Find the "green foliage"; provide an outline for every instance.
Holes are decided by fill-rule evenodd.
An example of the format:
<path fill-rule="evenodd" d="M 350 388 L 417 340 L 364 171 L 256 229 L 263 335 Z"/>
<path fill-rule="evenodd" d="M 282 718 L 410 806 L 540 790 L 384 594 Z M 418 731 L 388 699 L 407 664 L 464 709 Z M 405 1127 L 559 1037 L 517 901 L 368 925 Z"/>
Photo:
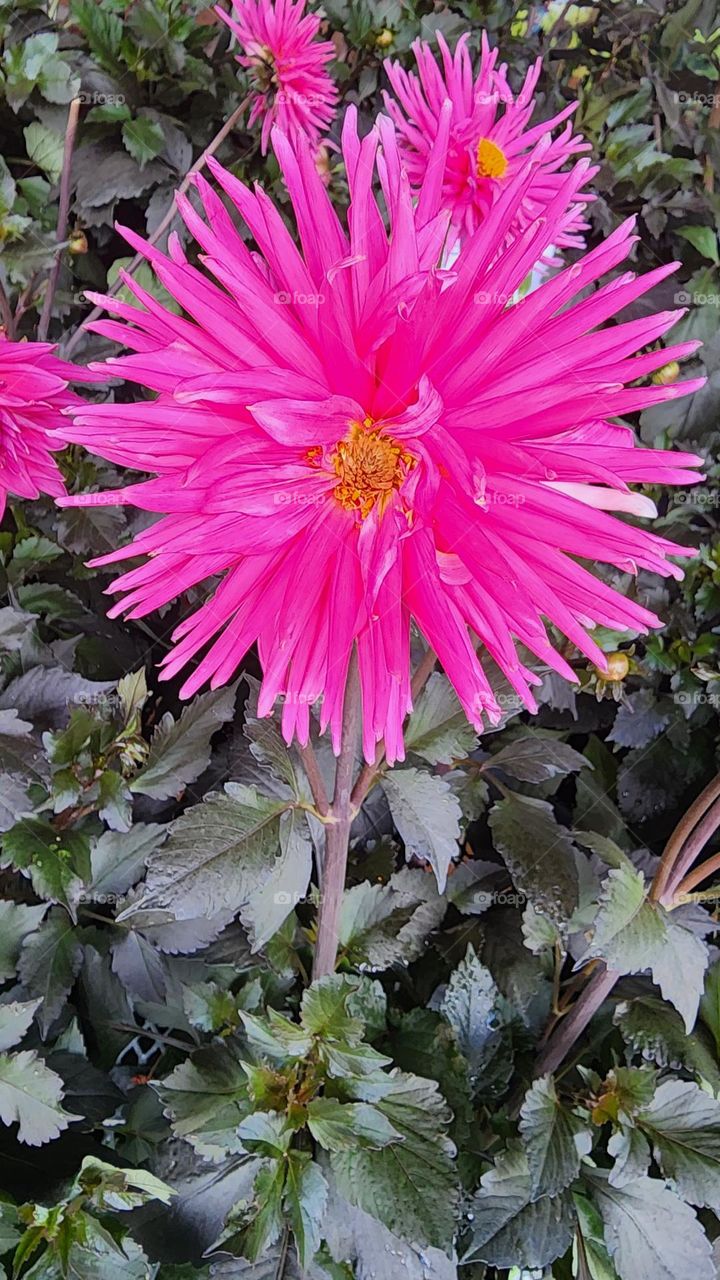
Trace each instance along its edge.
<path fill-rule="evenodd" d="M 646 445 L 679 445 L 709 458 L 704 487 L 660 495 L 659 531 L 699 550 L 682 583 L 614 576 L 668 624 L 651 638 L 596 631 L 601 649 L 628 656 L 628 675 L 613 687 L 570 648 L 575 691 L 537 664 L 539 716 L 522 715 L 515 694 L 489 670 L 504 716 L 479 743 L 443 674 L 432 674 L 406 727 L 407 762 L 382 770 L 353 829 L 350 880 L 342 902 L 337 975 L 310 986 L 323 833 L 297 753 L 286 749 L 276 719 L 257 720 L 257 682 L 201 694 L 186 706 L 152 675 L 183 607 L 147 624 L 106 619 L 105 574 L 84 562 L 128 537 L 127 511 L 100 507 L 54 513 L 49 500 L 10 505 L 0 532 L 0 1272 L 16 1280 L 224 1280 L 481 1280 L 539 1270 L 556 1280 L 713 1280 L 720 1228 L 720 972 L 713 877 L 694 900 L 663 905 L 648 894 L 667 836 L 717 768 L 720 630 L 718 418 L 718 34 L 713 6 L 700 0 L 521 7 L 498 0 L 432 6 L 424 0 L 328 0 L 323 9 L 344 102 L 357 102 L 363 129 L 380 106 L 386 55 L 409 61 L 414 38 L 490 30 L 517 86 L 538 52 L 546 56 L 539 89 L 545 116 L 579 96 L 577 121 L 600 161 L 589 241 L 599 244 L 623 216 L 639 217 L 638 268 L 679 260 L 679 273 L 652 292 L 653 309 L 688 307 L 671 340 L 702 339 L 707 386 L 691 400 L 646 410 L 637 425 Z M 130 260 L 113 220 L 152 234 L 188 168 L 242 99 L 246 86 L 223 28 L 204 0 L 0 1 L 0 280 L 20 337 L 33 335 L 54 251 L 67 103 L 81 96 L 68 237 L 49 333 L 58 340 L 87 314 L 82 292 L 111 285 Z M 558 1072 L 535 1074 L 548 1032 L 562 1027 L 580 986 L 604 964 L 619 981 Z M 260 179 L 281 206 L 286 198 L 276 171 L 242 121 L 217 153 L 244 180 Z M 60 461 L 71 490 L 114 487 L 115 469 L 69 449 Z M 86 333 L 78 350 L 83 362 L 103 355 L 106 340 Z M 327 182 L 335 204 L 347 196 L 332 154 Z M 326 785 L 332 780 L 331 754 L 314 741 Z"/>

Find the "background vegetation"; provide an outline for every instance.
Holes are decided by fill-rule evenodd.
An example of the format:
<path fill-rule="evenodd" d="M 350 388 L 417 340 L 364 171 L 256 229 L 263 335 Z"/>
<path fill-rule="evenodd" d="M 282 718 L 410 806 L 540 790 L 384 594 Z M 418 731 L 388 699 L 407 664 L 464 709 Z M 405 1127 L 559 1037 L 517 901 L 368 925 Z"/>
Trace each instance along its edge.
<path fill-rule="evenodd" d="M 529 62 L 543 53 L 542 113 L 579 97 L 578 121 L 602 166 L 591 211 L 593 243 L 629 214 L 638 215 L 637 266 L 679 260 L 679 271 L 637 306 L 689 308 L 672 339 L 700 336 L 708 386 L 691 400 L 647 411 L 636 426 L 647 443 L 674 441 L 709 458 L 705 488 L 660 496 L 660 530 L 699 549 L 683 583 L 624 582 L 668 621 L 652 640 L 602 635 L 616 679 L 607 683 L 571 650 L 579 692 L 546 675 L 539 717 L 531 720 L 501 683 L 505 723 L 478 743 L 440 673 L 434 674 L 411 720 L 407 765 L 379 778 L 356 825 L 338 976 L 305 995 L 316 912 L 310 865 L 320 826 L 305 816 L 306 782 L 272 724 L 254 719 L 255 664 L 240 683 L 180 707 L 173 686 L 156 687 L 154 669 L 187 602 L 148 623 L 114 623 L 105 618 L 107 574 L 83 563 L 128 536 L 135 515 L 102 507 L 58 513 L 49 501 L 10 505 L 0 533 L 4 602 L 0 617 L 0 1275 L 91 1280 L 305 1277 L 315 1280 L 480 1280 L 528 1266 L 561 1280 L 712 1280 L 720 1201 L 720 987 L 712 865 L 668 911 L 648 892 L 666 844 L 689 865 L 702 851 L 686 811 L 718 773 L 720 550 L 718 543 L 720 32 L 714 0 L 606 0 L 594 6 L 326 0 L 342 93 L 370 119 L 379 108 L 385 56 L 408 57 L 413 38 L 488 28 L 519 83 Z M 54 258 L 68 103 L 82 102 L 50 336 L 85 362 L 110 346 L 75 329 L 90 309 L 82 291 L 111 286 L 128 254 L 114 221 L 153 234 L 187 170 L 243 99 L 246 87 L 213 11 L 191 0 L 19 0 L 0 4 L 0 299 L 7 334 L 35 336 Z M 217 153 L 243 179 L 259 179 L 284 203 L 276 167 L 239 123 Z M 553 1078 L 542 1072 L 581 991 L 607 972 L 620 978 L 583 1005 L 594 1017 L 568 1037 L 573 1050 Z M 62 463 L 71 489 L 111 486 L 112 468 L 69 450 Z M 343 203 L 343 181 L 331 148 L 324 156 L 333 197 Z M 431 872 L 451 871 L 442 895 Z"/>

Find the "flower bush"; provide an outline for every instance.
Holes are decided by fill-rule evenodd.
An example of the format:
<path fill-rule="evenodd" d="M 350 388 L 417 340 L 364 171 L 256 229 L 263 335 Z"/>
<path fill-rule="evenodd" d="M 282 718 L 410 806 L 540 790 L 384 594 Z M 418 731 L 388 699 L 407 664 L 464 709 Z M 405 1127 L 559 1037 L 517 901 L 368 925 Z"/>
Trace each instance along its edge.
<path fill-rule="evenodd" d="M 0 641 L 0 1277 L 394 1280 L 551 1276 L 558 1280 L 713 1280 L 720 1234 L 720 1033 L 716 950 L 720 573 L 717 549 L 717 120 L 718 34 L 703 6 L 444 6 L 256 0 L 35 3 L 0 4 L 3 146 L 0 168 L 0 542 L 4 579 Z"/>

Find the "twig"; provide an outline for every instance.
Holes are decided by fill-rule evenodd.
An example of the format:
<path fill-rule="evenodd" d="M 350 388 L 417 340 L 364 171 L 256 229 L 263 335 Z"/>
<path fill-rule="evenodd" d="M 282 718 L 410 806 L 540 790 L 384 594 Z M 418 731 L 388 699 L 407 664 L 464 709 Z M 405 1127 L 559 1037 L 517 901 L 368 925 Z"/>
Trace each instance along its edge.
<path fill-rule="evenodd" d="M 62 247 L 66 239 L 70 202 L 72 160 L 78 123 L 81 99 L 76 97 L 70 103 L 65 134 L 56 237 L 58 246 L 49 276 L 37 331 L 38 341 L 45 341 L 48 335 L 52 314 L 52 309 L 62 263 Z"/>
<path fill-rule="evenodd" d="M 341 746 L 337 764 L 335 786 L 330 814 L 333 820 L 326 827 L 325 855 L 322 873 L 321 897 L 312 978 L 316 980 L 334 972 L 337 957 L 340 913 L 345 883 L 350 833 L 354 812 L 351 800 L 352 782 L 357 741 L 361 717 L 361 693 L 357 655 L 353 649 L 346 685 Z"/>
<path fill-rule="evenodd" d="M 8 298 L 1 280 L 0 281 L 0 320 L 5 331 L 6 337 L 12 341 L 15 337 L 15 325 L 12 310 Z"/>
<path fill-rule="evenodd" d="M 669 892 L 673 898 L 679 898 L 685 893 L 689 892 L 710 875 L 720 868 L 720 854 L 716 854 L 690 871 L 684 878 L 683 873 L 703 849 L 720 825 L 720 799 L 718 799 L 707 812 L 692 834 L 683 851 L 682 860 L 678 864 L 677 872 L 669 887 Z"/>
<path fill-rule="evenodd" d="M 174 194 L 166 212 L 158 225 L 148 239 L 149 246 L 156 244 L 171 224 L 175 216 L 177 196 L 185 194 L 190 186 L 195 175 L 200 172 L 238 122 L 245 111 L 250 100 L 247 96 L 228 118 L 215 136 L 190 169 Z M 70 337 L 63 351 L 64 358 L 69 358 L 81 340 L 88 326 L 104 314 L 104 307 L 96 306 Z M 137 252 L 126 269 L 126 274 L 132 275 L 144 260 L 144 255 Z M 107 297 L 113 297 L 124 285 L 119 276 L 112 287 L 107 290 Z"/>
<path fill-rule="evenodd" d="M 688 840 L 697 824 L 709 808 L 720 796 L 720 774 L 718 774 L 696 799 L 676 826 L 666 845 L 652 884 L 649 896 L 652 901 L 663 901 L 666 897 L 671 877 L 676 880 L 684 874 L 697 854 L 698 850 L 688 859 L 684 852 Z"/>
<path fill-rule="evenodd" d="M 572 1009 L 562 1020 L 537 1059 L 534 1074 L 535 1078 L 554 1073 L 563 1061 L 594 1015 L 610 993 L 621 976 L 618 972 L 608 969 L 603 963 L 597 967 Z"/>
<path fill-rule="evenodd" d="M 322 816 L 327 816 L 329 809 L 329 800 L 322 775 L 312 743 L 308 742 L 307 746 L 298 748 L 299 753 L 316 808 Z"/>

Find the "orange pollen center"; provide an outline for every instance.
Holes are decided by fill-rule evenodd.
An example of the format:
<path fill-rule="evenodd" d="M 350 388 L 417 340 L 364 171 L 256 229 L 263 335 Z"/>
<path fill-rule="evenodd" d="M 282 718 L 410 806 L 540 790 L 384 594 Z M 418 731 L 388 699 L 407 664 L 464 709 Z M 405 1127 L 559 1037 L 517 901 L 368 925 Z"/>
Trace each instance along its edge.
<path fill-rule="evenodd" d="M 477 150 L 477 172 L 479 177 L 497 179 L 503 178 L 507 172 L 508 160 L 502 149 L 488 138 L 481 138 L 478 143 Z"/>
<path fill-rule="evenodd" d="M 393 491 L 399 489 L 410 466 L 414 465 L 415 459 L 403 450 L 400 444 L 374 427 L 373 421 L 367 417 L 363 423 L 352 422 L 347 436 L 338 442 L 329 460 L 339 481 L 333 492 L 336 499 L 345 509 L 359 512 L 364 519 L 378 502 L 384 507 Z"/>

